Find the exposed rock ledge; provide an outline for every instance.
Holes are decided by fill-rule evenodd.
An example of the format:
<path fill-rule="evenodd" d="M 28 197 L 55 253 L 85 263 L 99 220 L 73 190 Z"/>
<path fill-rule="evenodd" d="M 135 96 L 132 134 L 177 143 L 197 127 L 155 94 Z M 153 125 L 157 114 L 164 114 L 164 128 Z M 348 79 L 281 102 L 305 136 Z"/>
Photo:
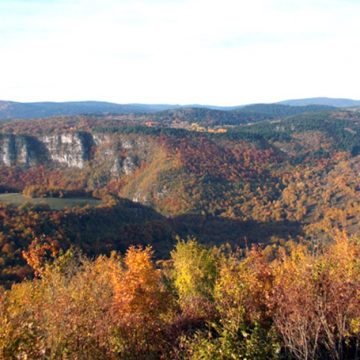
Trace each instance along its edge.
<path fill-rule="evenodd" d="M 40 164 L 59 164 L 63 166 L 81 169 L 88 163 L 92 161 L 98 165 L 102 163 L 107 165 L 113 176 L 118 176 L 122 174 L 128 174 L 134 171 L 138 163 L 138 152 L 142 153 L 146 152 L 146 144 L 141 142 L 121 136 L 116 138 L 102 134 L 94 134 L 87 132 L 68 132 L 63 133 L 40 136 L 5 134 L 0 134 L 0 165 L 11 166 L 24 166 L 28 167 Z"/>

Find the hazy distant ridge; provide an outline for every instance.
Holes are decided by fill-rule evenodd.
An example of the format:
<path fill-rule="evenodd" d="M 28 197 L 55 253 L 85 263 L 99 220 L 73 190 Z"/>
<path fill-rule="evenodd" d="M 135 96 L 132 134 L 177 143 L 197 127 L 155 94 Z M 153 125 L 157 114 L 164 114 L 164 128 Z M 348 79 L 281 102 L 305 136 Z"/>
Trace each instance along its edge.
<path fill-rule="evenodd" d="M 131 113 L 151 113 L 175 108 L 179 105 L 166 105 L 158 104 L 154 105 L 140 104 L 120 104 L 105 102 L 91 101 L 69 102 L 44 102 L 24 103 L 8 101 L 0 101 L 0 120 L 19 118 L 23 119 L 44 118 L 53 116 L 89 114 L 106 113 L 126 114 Z"/>
<path fill-rule="evenodd" d="M 343 98 L 333 98 L 321 97 L 317 97 L 315 98 L 295 99 L 282 101 L 277 104 L 280 104 L 294 106 L 298 106 L 319 105 L 323 105 L 337 107 L 359 107 L 360 105 L 360 100 L 356 100 Z"/>
<path fill-rule="evenodd" d="M 237 106 L 188 105 L 183 106 L 174 104 L 119 104 L 107 102 L 91 101 L 67 102 L 40 102 L 26 103 L 7 101 L 0 101 L 0 120 L 21 119 L 29 119 L 44 118 L 56 116 L 68 116 L 84 114 L 137 114 L 141 113 L 148 114 L 171 110 L 188 109 L 193 108 L 214 110 L 226 112 L 247 113 L 256 113 L 269 116 L 279 116 L 294 115 L 303 112 L 326 110 L 335 107 L 356 107 L 360 106 L 360 101 L 348 99 L 314 98 L 306 99 L 288 100 L 273 104 L 256 104 Z"/>

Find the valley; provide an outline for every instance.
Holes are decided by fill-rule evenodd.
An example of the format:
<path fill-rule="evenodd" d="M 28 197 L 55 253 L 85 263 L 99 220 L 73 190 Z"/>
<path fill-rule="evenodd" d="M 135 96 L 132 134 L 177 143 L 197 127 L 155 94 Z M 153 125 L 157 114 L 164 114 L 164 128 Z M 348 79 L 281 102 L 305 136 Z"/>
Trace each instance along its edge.
<path fill-rule="evenodd" d="M 174 109 L 151 113 L 77 115 L 35 119 L 13 119 L 0 124 L 0 305 L 4 307 L 2 336 L 4 353 L 29 354 L 30 345 L 24 352 L 16 344 L 31 344 L 34 360 L 45 347 L 51 352 L 55 345 L 42 345 L 42 340 L 53 336 L 52 323 L 46 316 L 47 307 L 56 309 L 59 322 L 69 311 L 57 301 L 70 302 L 74 307 L 66 323 L 95 330 L 79 330 L 75 335 L 67 330 L 58 330 L 71 341 L 80 335 L 79 346 L 58 340 L 58 346 L 77 354 L 86 350 L 86 358 L 130 358 L 152 353 L 153 358 L 174 358 L 177 351 L 194 360 L 202 350 L 212 358 L 219 358 L 225 346 L 236 355 L 241 345 L 255 359 L 280 358 L 273 347 L 278 346 L 300 359 L 287 341 L 287 326 L 293 326 L 296 333 L 299 322 L 291 323 L 291 314 L 302 314 L 302 297 L 296 298 L 298 293 L 313 292 L 317 297 L 308 306 L 317 322 L 317 301 L 332 301 L 331 309 L 335 309 L 337 298 L 322 298 L 323 277 L 314 276 L 322 269 L 321 276 L 331 276 L 329 291 L 335 294 L 337 287 L 355 283 L 358 276 L 355 270 L 343 273 L 344 269 L 357 269 L 358 237 L 360 233 L 360 110 L 353 108 L 294 109 L 280 105 L 256 106 L 256 113 L 238 115 L 238 110 L 198 109 Z M 347 285 L 344 303 L 357 308 L 357 297 L 351 296 L 355 285 Z M 26 326 L 36 318 L 36 335 L 28 339 L 19 338 L 29 333 Z M 124 341 L 124 349 L 101 343 L 113 338 Z M 349 335 L 348 358 L 356 351 L 355 335 Z M 240 326 L 253 335 L 251 341 L 236 334 Z M 164 309 L 160 317 L 151 313 L 154 302 Z M 282 340 L 269 339 L 274 330 Z M 318 348 L 317 359 L 327 352 L 322 348 Z M 243 308 L 248 315 L 236 321 Z M 124 306 L 123 296 L 131 296 L 128 305 Z M 84 304 L 92 311 L 91 315 L 82 309 Z M 153 319 L 144 327 L 143 318 Z M 325 320 L 332 325 L 332 313 Z M 227 338 L 229 330 L 236 341 Z M 115 335 L 107 331 L 125 331 Z M 97 337 L 94 331 L 106 331 Z M 211 337 L 204 329 L 211 327 Z M 230 303 L 225 302 L 223 296 L 229 297 Z M 88 315 L 73 315 L 78 311 Z M 227 282 L 235 277 L 235 284 Z M 263 333 L 257 334 L 257 325 Z"/>
<path fill-rule="evenodd" d="M 329 109 L 318 111 L 307 111 L 289 115 L 289 107 L 281 111 L 281 105 L 261 107 L 265 118 L 254 123 L 251 116 L 244 127 L 243 119 L 234 124 L 232 113 L 221 121 L 227 132 L 198 132 L 191 124 L 205 127 L 217 125 L 218 110 L 201 109 L 197 112 L 171 109 L 171 121 L 162 112 L 147 116 L 141 114 L 121 115 L 84 115 L 32 120 L 13 120 L 0 125 L 0 188 L 3 207 L 3 224 L 8 223 L 11 228 L 3 229 L 1 246 L 11 256 L 14 266 L 27 267 L 20 254 L 30 241 L 14 242 L 13 225 L 6 220 L 8 211 L 15 212 L 19 220 L 31 213 L 28 230 L 21 230 L 18 236 L 30 239 L 25 233 L 41 236 L 60 236 L 59 246 L 66 248 L 75 242 L 88 253 L 96 253 L 99 248 L 106 248 L 105 253 L 139 243 L 155 244 L 157 257 L 166 257 L 177 237 L 196 236 L 201 242 L 211 245 L 226 243 L 242 247 L 256 243 L 265 246 L 287 242 L 290 238 L 296 241 L 328 241 L 339 228 L 353 235 L 358 234 L 360 219 L 360 185 L 357 180 L 360 167 L 360 111 L 353 109 Z M 82 213 L 76 225 L 50 221 L 45 232 L 36 219 L 38 215 L 47 218 L 75 217 Z M 128 213 L 129 208 L 151 215 L 152 221 L 133 215 L 133 210 L 124 218 L 118 211 Z M 95 231 L 87 232 L 94 225 L 89 223 L 97 213 L 100 222 Z M 189 123 L 189 128 L 174 128 L 172 121 Z M 10 203 L 19 205 L 19 209 L 5 210 Z M 0 272 L 10 273 L 9 266 L 0 267 Z M 80 237 L 78 226 L 84 226 Z M 81 243 L 87 236 L 86 247 Z M 149 118 L 155 121 L 148 127 Z M 129 228 L 134 234 L 129 236 Z"/>
<path fill-rule="evenodd" d="M 241 1 L 141 0 L 137 1 L 101 0 L 0 0 L 0 360 L 360 360 L 360 120 L 359 73 L 360 0 L 302 1 L 267 0 Z"/>

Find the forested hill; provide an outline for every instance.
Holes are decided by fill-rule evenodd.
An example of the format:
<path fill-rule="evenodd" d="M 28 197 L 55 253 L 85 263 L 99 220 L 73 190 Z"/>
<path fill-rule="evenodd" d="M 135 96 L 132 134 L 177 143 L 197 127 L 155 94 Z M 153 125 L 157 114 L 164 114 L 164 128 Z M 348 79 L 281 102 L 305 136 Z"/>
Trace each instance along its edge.
<path fill-rule="evenodd" d="M 316 98 L 296 99 L 292 100 L 288 100 L 279 102 L 279 104 L 294 106 L 320 105 L 338 107 L 360 107 L 360 100 L 355 100 L 343 98 L 332 98 L 322 97 L 318 97 Z"/>
<path fill-rule="evenodd" d="M 278 117 L 290 116 L 293 115 L 310 112 L 315 112 L 334 109 L 336 108 L 334 106 L 326 105 L 321 105 L 309 104 L 301 106 L 294 106 L 283 104 L 255 104 L 249 105 L 243 107 L 238 111 L 247 112 L 251 112 L 265 114 L 269 116 Z"/>
<path fill-rule="evenodd" d="M 226 123 L 231 117 L 217 118 L 225 123 L 219 133 L 211 124 L 210 114 L 222 114 L 227 112 L 204 109 L 162 111 L 161 116 L 172 113 L 177 120 L 182 112 L 188 123 L 199 122 L 203 127 L 174 128 L 174 122 L 145 115 L 68 116 L 45 119 L 8 121 L 0 125 L 0 194 L 0 247 L 0 281 L 8 284 L 29 274 L 21 254 L 32 243 L 32 239 L 50 239 L 61 247 L 78 246 L 91 255 L 125 249 L 130 244 L 153 244 L 157 257 L 167 257 L 177 235 L 182 237 L 195 236 L 203 243 L 220 245 L 227 242 L 237 246 L 285 244 L 290 240 L 327 242 L 339 228 L 351 235 L 359 235 L 360 221 L 360 110 L 331 110 L 304 113 L 242 124 Z M 82 208 L 66 208 L 74 196 L 89 198 L 89 206 Z M 52 198 L 63 199 L 64 209 L 52 208 Z"/>
<path fill-rule="evenodd" d="M 177 107 L 177 105 L 166 105 L 128 104 L 118 104 L 106 102 L 91 101 L 69 102 L 43 102 L 25 103 L 6 101 L 0 101 L 0 119 L 10 119 L 19 118 L 23 119 L 44 118 L 54 116 L 60 116 L 86 114 L 115 113 L 125 114 L 134 113 L 149 113 Z"/>
<path fill-rule="evenodd" d="M 170 124 L 174 121 L 193 123 L 197 123 L 203 126 L 234 125 L 244 124 L 266 120 L 278 119 L 284 117 L 303 113 L 323 111 L 326 110 L 334 110 L 335 108 L 327 106 L 315 105 L 300 107 L 276 104 L 254 104 L 230 110 L 209 109 L 202 107 L 187 107 L 175 109 L 171 109 L 147 115 L 146 115 L 149 120 L 157 121 L 161 124 Z"/>
<path fill-rule="evenodd" d="M 192 117 L 198 120 L 205 121 L 205 118 L 212 118 L 215 123 L 223 123 L 224 117 L 228 117 L 234 123 L 263 120 L 280 116 L 292 115 L 305 112 L 317 111 L 332 108 L 328 106 L 319 105 L 293 106 L 277 104 L 259 104 L 244 106 L 227 107 L 197 106 L 164 105 L 162 104 L 155 105 L 147 104 L 117 104 L 113 103 L 92 101 L 74 102 L 47 102 L 25 103 L 6 101 L 0 101 L 0 120 L 21 119 L 32 119 L 59 116 L 73 116 L 83 114 L 149 114 L 158 113 L 154 118 L 167 118 L 170 116 L 176 116 L 187 121 Z M 169 113 L 165 112 L 170 109 Z"/>

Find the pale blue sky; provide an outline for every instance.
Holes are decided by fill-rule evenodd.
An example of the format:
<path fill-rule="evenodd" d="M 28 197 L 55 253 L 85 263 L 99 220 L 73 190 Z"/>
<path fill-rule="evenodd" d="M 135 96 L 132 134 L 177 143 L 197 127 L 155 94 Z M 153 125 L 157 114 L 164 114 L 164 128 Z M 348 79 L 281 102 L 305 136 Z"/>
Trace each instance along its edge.
<path fill-rule="evenodd" d="M 233 105 L 256 102 L 268 102 L 291 98 L 320 96 L 360 98 L 359 90 L 360 76 L 360 0 L 223 0 L 219 1 L 203 0 L 0 0 L 0 99 L 23 101 L 103 100 L 124 103 L 130 102 Z"/>

